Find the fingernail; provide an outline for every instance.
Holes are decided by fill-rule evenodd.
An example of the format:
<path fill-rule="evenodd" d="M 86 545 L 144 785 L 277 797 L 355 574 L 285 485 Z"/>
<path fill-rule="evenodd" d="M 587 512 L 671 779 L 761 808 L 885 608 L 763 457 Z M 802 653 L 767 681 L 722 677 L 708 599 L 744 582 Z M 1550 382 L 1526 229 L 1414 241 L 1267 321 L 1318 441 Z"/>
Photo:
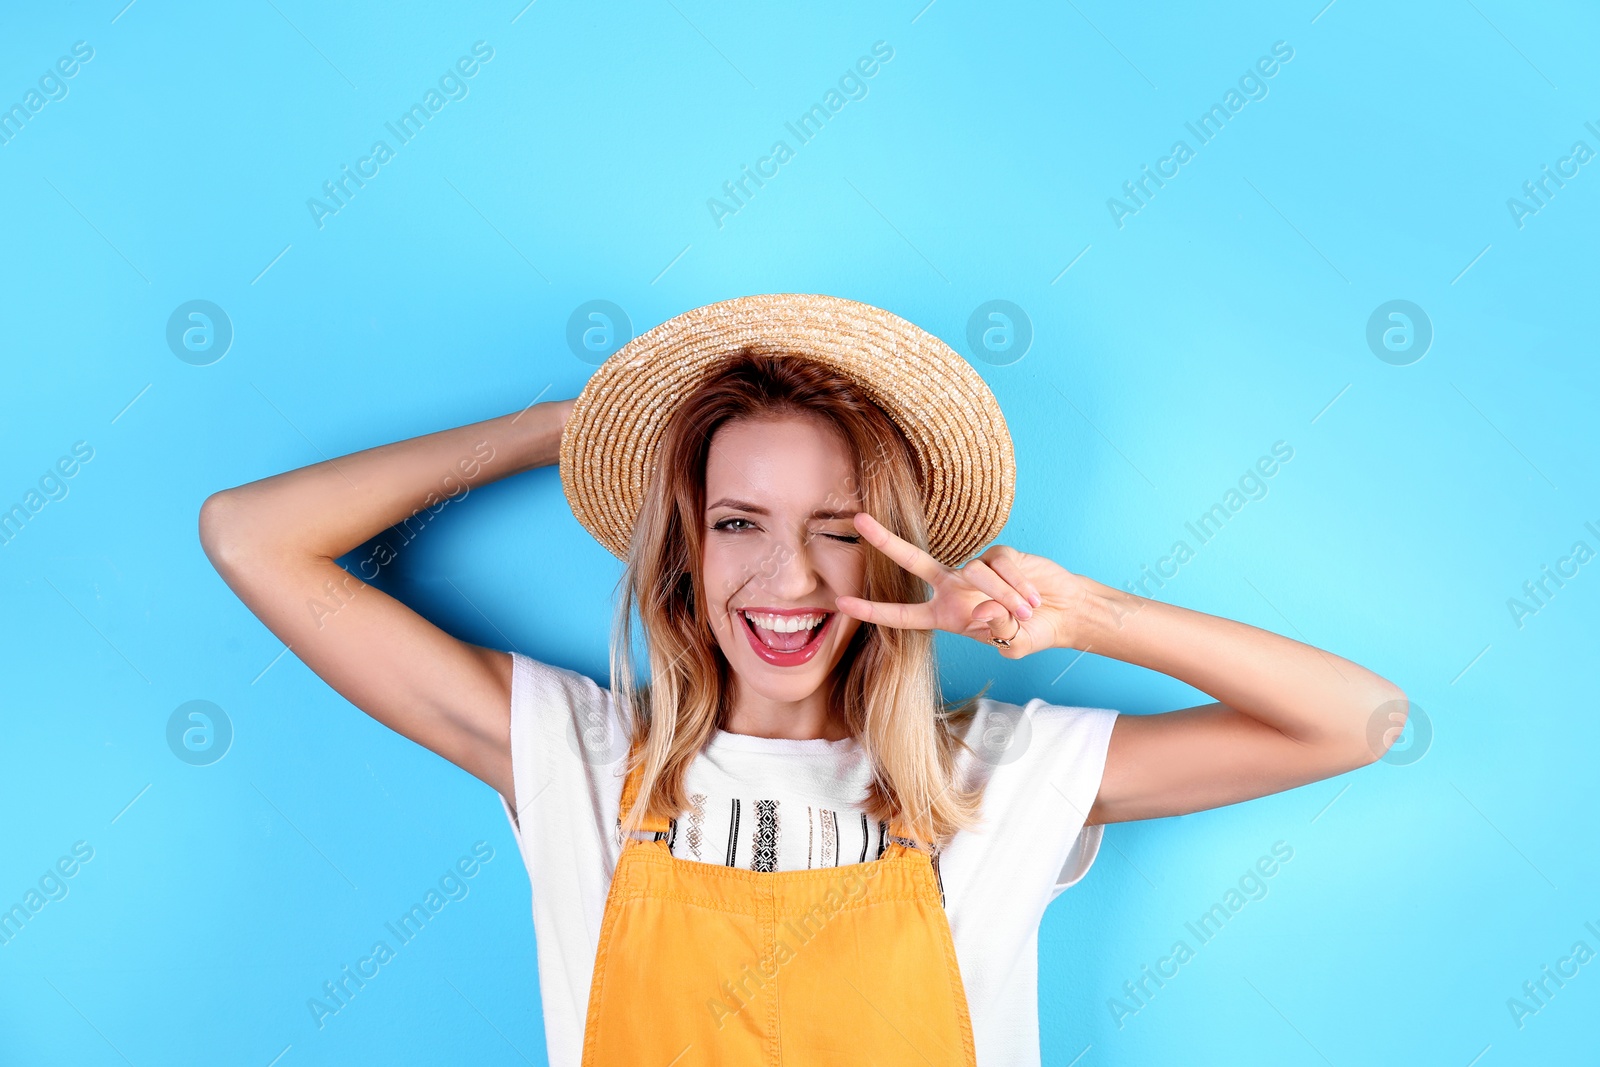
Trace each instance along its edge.
<path fill-rule="evenodd" d="M 1025 620 L 1031 618 L 1033 612 L 1031 606 L 1025 602 L 1019 605 L 1018 612 L 1019 617 Z"/>
<path fill-rule="evenodd" d="M 1029 595 L 1028 600 L 1033 607 L 1039 607 L 1042 602 L 1041 597 L 1036 593 Z"/>

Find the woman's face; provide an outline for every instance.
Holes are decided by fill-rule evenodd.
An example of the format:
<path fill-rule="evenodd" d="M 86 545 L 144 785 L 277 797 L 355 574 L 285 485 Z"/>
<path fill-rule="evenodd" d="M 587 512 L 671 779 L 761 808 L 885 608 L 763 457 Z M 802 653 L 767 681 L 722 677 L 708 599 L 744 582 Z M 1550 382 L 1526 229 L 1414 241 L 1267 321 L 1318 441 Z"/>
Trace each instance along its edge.
<path fill-rule="evenodd" d="M 718 643 L 742 685 L 773 702 L 796 702 L 813 695 L 833 672 L 861 622 L 835 610 L 835 596 L 862 594 L 867 546 L 851 522 L 860 505 L 851 453 L 841 434 L 819 417 L 786 416 L 724 423 L 712 436 L 706 471 L 704 574 L 710 620 Z"/>

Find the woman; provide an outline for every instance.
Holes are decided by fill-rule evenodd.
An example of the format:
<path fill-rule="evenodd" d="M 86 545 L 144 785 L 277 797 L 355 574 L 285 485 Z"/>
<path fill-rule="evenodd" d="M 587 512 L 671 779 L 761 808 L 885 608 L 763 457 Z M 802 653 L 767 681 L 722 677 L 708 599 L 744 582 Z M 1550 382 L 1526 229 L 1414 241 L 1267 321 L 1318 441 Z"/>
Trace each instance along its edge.
<path fill-rule="evenodd" d="M 498 791 L 530 872 L 548 1052 L 561 1064 L 840 1063 L 1037 1064 L 1036 932 L 1047 904 L 1088 869 L 1105 823 L 1189 813 L 1289 789 L 1374 762 L 1403 725 L 1406 699 L 1396 686 L 1348 660 L 1259 629 L 1117 591 L 1034 554 L 990 542 L 1008 516 L 1014 482 L 1010 438 L 993 396 L 971 367 L 935 338 L 887 312 L 834 297 L 783 295 L 740 298 L 687 312 L 632 341 L 597 370 L 580 396 L 313 465 L 213 495 L 200 513 L 206 553 L 245 603 L 321 677 L 366 713 L 472 773 Z M 612 687 L 528 657 L 460 642 L 336 565 L 336 558 L 449 494 L 558 460 L 573 514 L 627 565 L 612 641 Z M 1152 716 L 974 698 L 946 707 L 932 657 L 934 629 L 985 641 L 1011 660 L 1051 648 L 1087 650 L 1167 673 L 1212 696 L 1214 703 Z M 629 622 L 636 611 L 648 643 L 650 685 L 636 683 Z"/>

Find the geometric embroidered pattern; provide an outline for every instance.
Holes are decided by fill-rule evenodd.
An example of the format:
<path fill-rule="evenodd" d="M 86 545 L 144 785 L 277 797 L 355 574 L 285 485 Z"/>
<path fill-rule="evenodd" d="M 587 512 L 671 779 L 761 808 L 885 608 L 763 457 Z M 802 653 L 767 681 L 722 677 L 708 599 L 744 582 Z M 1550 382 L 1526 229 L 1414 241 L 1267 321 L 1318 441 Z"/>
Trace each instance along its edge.
<path fill-rule="evenodd" d="M 707 797 L 703 794 L 695 793 L 689 795 L 690 807 L 690 821 L 686 837 L 691 854 L 696 861 L 702 860 L 703 828 L 705 812 L 704 807 Z"/>
<path fill-rule="evenodd" d="M 778 800 L 756 800 L 756 822 L 752 830 L 752 847 L 751 870 L 763 872 L 771 872 L 777 870 L 778 830 Z"/>

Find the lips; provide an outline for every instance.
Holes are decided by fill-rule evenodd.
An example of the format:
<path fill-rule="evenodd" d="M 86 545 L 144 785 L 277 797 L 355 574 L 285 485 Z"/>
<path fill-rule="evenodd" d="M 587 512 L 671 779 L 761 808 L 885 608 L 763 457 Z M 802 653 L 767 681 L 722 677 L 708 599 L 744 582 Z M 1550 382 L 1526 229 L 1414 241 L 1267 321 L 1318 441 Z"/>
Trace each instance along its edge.
<path fill-rule="evenodd" d="M 819 651 L 837 616 L 837 612 L 823 612 L 817 609 L 801 609 L 782 611 L 769 610 L 750 612 L 759 616 L 774 616 L 781 618 L 808 615 L 826 615 L 821 624 L 810 630 L 804 643 L 791 650 L 771 647 L 761 637 L 755 624 L 744 609 L 737 612 L 747 639 L 756 655 L 769 664 L 789 667 L 802 665 L 810 661 Z M 777 641 L 794 640 L 794 634 L 769 632 Z"/>

